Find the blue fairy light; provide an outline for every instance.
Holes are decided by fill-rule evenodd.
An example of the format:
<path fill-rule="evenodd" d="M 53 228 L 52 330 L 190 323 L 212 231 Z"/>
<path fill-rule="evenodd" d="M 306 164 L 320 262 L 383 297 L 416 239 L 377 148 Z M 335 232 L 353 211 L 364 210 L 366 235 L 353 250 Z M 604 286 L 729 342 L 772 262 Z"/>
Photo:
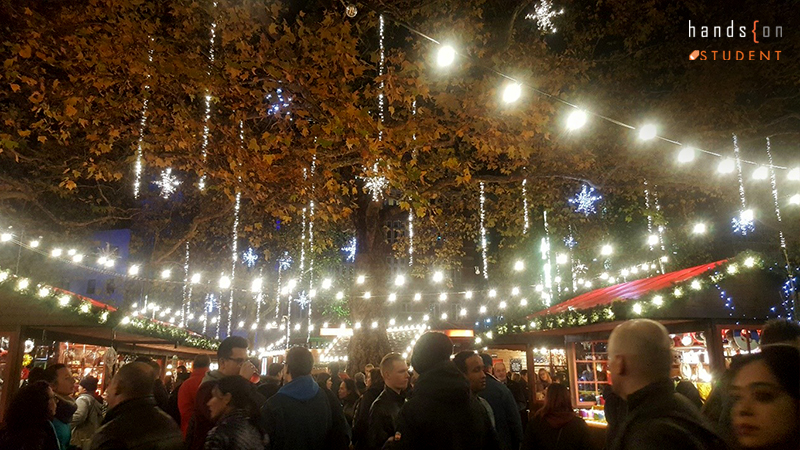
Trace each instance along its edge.
<path fill-rule="evenodd" d="M 248 268 L 253 268 L 259 258 L 258 256 L 252 248 L 248 248 L 248 250 L 242 254 L 242 259 L 245 264 Z"/>
<path fill-rule="evenodd" d="M 569 203 L 576 206 L 576 212 L 585 214 L 587 216 L 596 213 L 596 208 L 595 204 L 602 199 L 602 195 L 595 195 L 595 189 L 585 184 L 582 187 L 581 191 L 572 198 L 568 199 Z"/>
<path fill-rule="evenodd" d="M 291 257 L 288 252 L 289 251 L 285 251 L 283 256 L 282 256 L 278 259 L 278 263 L 279 271 L 284 271 L 288 270 L 291 266 L 293 262 L 292 258 Z"/>
<path fill-rule="evenodd" d="M 347 256 L 346 259 L 349 262 L 354 262 L 356 254 L 357 247 L 356 238 L 354 237 L 349 240 L 347 245 L 341 248 L 341 251 L 346 253 Z"/>

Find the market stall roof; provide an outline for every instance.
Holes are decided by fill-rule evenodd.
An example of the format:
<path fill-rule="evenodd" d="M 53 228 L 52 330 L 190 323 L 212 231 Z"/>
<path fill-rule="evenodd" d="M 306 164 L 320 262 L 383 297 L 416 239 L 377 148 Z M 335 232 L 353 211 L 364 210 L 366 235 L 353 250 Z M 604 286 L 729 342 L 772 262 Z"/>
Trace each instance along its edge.
<path fill-rule="evenodd" d="M 578 310 L 611 304 L 612 302 L 638 299 L 652 292 L 664 289 L 688 280 L 715 269 L 728 260 L 717 261 L 652 277 L 632 281 L 594 290 L 585 293 L 541 311 L 528 316 L 530 318 L 563 312 L 570 310 Z"/>

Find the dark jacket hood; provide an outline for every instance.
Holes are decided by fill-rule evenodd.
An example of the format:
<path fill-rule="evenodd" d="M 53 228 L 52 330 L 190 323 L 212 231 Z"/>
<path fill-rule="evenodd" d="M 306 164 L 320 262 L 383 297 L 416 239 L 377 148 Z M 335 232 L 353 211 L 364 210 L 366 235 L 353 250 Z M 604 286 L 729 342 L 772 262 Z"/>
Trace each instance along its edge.
<path fill-rule="evenodd" d="M 437 401 L 449 403 L 469 403 L 470 395 L 469 383 L 464 376 L 451 361 L 446 361 L 435 364 L 427 371 L 420 375 L 414 387 L 412 396 L 417 396 L 430 398 Z"/>
<path fill-rule="evenodd" d="M 294 379 L 280 388 L 277 393 L 282 394 L 302 402 L 308 401 L 316 396 L 320 389 L 318 385 L 310 375 L 306 375 Z"/>

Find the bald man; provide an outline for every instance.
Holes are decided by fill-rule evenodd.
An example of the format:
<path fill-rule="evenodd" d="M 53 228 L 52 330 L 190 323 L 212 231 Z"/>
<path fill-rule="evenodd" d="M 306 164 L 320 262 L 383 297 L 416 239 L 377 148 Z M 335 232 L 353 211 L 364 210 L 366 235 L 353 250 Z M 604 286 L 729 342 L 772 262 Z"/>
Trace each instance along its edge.
<path fill-rule="evenodd" d="M 727 448 L 721 438 L 705 423 L 698 410 L 686 398 L 675 392 L 670 376 L 672 361 L 671 340 L 666 329 L 659 323 L 645 318 L 626 322 L 616 327 L 610 337 L 608 345 L 609 365 L 614 391 L 628 403 L 628 411 L 626 417 L 611 445 L 609 450 L 714 450 Z"/>

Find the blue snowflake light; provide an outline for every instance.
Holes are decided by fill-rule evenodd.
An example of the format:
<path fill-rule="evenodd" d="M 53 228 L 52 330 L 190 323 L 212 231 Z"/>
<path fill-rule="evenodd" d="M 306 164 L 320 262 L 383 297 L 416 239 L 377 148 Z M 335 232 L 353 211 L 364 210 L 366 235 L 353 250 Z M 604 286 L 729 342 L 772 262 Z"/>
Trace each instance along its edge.
<path fill-rule="evenodd" d="M 288 270 L 293 262 L 292 258 L 291 257 L 288 252 L 289 251 L 285 251 L 283 256 L 281 256 L 278 260 L 278 265 L 279 271 L 284 271 Z"/>
<path fill-rule="evenodd" d="M 307 295 L 305 291 L 304 291 L 299 294 L 299 295 L 295 300 L 295 301 L 300 308 L 302 310 L 306 310 L 309 306 L 311 303 L 311 298 Z"/>
<path fill-rule="evenodd" d="M 602 199 L 601 195 L 595 195 L 595 189 L 587 185 L 583 185 L 581 191 L 572 198 L 568 199 L 569 203 L 576 206 L 576 212 L 585 214 L 587 216 L 596 213 L 596 207 L 595 203 Z"/>
<path fill-rule="evenodd" d="M 357 246 L 356 241 L 356 237 L 351 238 L 347 245 L 340 250 L 347 254 L 346 260 L 349 262 L 354 262 L 356 254 Z"/>
<path fill-rule="evenodd" d="M 248 248 L 248 250 L 242 254 L 242 260 L 248 268 L 253 268 L 259 258 L 258 256 L 252 248 Z"/>
<path fill-rule="evenodd" d="M 282 88 L 278 88 L 275 94 L 267 94 L 266 99 L 270 104 L 267 111 L 269 114 L 277 116 L 285 116 L 291 120 L 291 112 L 287 109 L 290 107 L 291 97 L 284 97 Z"/>
<path fill-rule="evenodd" d="M 754 220 L 752 210 L 746 210 L 740 212 L 739 216 L 732 219 L 732 226 L 734 234 L 740 234 L 745 237 L 748 233 L 753 233 L 755 229 Z"/>
<path fill-rule="evenodd" d="M 570 249 L 572 249 L 577 246 L 577 242 L 571 234 L 563 239 L 565 246 L 569 248 Z"/>
<path fill-rule="evenodd" d="M 205 307 L 207 312 L 212 312 L 214 308 L 218 308 L 218 303 L 216 297 L 212 294 L 208 294 L 206 298 Z"/>

